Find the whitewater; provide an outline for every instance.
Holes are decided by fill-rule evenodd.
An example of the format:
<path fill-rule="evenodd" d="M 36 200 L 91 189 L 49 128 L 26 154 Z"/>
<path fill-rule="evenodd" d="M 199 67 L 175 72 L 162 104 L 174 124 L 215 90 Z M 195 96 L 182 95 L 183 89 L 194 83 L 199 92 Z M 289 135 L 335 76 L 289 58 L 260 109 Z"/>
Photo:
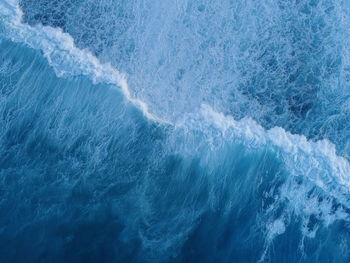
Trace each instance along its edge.
<path fill-rule="evenodd" d="M 110 62 L 103 62 L 88 48 L 77 47 L 75 38 L 61 28 L 39 23 L 34 25 L 23 22 L 24 15 L 18 2 L 13 0 L 4 1 L 0 2 L 1 28 L 1 112 L 2 116 L 0 168 L 2 195 L 1 201 L 2 261 L 7 262 L 242 262 L 347 262 L 349 256 L 348 245 L 350 241 L 348 230 L 350 167 L 347 155 L 341 147 L 342 141 L 332 137 L 318 139 L 303 133 L 295 135 L 295 130 L 259 122 L 249 115 L 240 118 L 233 112 L 226 111 L 225 106 L 205 97 L 183 106 L 182 95 L 166 94 L 156 88 L 138 90 L 136 77 L 129 86 L 127 77 L 138 73 L 123 74 Z M 14 251 L 22 251 L 20 257 Z M 193 95 L 183 95 L 188 99 Z"/>

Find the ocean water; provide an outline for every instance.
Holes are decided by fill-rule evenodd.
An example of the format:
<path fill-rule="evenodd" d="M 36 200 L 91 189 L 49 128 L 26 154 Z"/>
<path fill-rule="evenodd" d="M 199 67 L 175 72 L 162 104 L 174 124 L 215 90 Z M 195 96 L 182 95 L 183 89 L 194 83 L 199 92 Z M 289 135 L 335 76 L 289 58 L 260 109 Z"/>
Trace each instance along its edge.
<path fill-rule="evenodd" d="M 169 263 L 332 262 L 350 262 L 350 2 L 346 0 L 231 0 L 215 1 L 197 0 L 157 1 L 135 0 L 0 0 L 0 263 L 63 262 Z"/>

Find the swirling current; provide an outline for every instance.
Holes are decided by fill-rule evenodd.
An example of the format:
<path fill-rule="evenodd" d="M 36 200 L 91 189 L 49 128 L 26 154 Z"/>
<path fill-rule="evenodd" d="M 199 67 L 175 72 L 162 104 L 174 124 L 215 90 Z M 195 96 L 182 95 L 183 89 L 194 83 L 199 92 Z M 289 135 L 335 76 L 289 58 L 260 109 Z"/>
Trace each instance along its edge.
<path fill-rule="evenodd" d="M 181 263 L 320 262 L 350 262 L 350 2 L 346 0 L 172 0 L 0 0 L 0 263 L 103 263 L 139 263 L 158 262 Z"/>

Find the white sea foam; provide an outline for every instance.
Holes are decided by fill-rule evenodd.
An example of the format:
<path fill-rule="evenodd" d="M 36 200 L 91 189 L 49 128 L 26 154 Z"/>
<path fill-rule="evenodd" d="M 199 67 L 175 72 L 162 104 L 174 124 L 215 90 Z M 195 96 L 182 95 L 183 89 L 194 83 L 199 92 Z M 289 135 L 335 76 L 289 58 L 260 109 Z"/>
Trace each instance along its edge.
<path fill-rule="evenodd" d="M 118 86 L 127 100 L 141 110 L 147 118 L 160 123 L 170 123 L 150 113 L 147 104 L 133 95 L 128 86 L 126 76 L 117 70 L 109 64 L 102 64 L 92 53 L 87 50 L 77 48 L 74 43 L 74 39 L 69 34 L 65 33 L 59 28 L 54 28 L 47 26 L 40 25 L 32 26 L 22 23 L 21 21 L 23 14 L 18 4 L 17 0 L 0 1 L 0 16 L 6 28 L 6 37 L 11 39 L 12 41 L 24 43 L 34 49 L 41 50 L 51 66 L 52 66 L 58 76 L 65 76 L 84 75 L 90 77 L 94 83 L 104 83 Z"/>
<path fill-rule="evenodd" d="M 308 140 L 305 136 L 292 134 L 279 127 L 266 130 L 252 119 L 243 119 L 239 121 L 234 120 L 231 116 L 226 116 L 215 111 L 208 105 L 203 105 L 202 109 L 202 113 L 204 117 L 208 122 L 213 124 L 220 129 L 225 137 L 233 138 L 237 138 L 249 146 L 260 147 L 264 145 L 269 145 L 275 149 L 287 165 L 293 175 L 305 176 L 319 187 L 325 190 L 334 186 L 344 194 L 348 194 L 350 187 L 350 165 L 346 159 L 337 155 L 334 144 L 325 139 L 315 142 Z M 337 195 L 336 191 L 333 193 Z"/>

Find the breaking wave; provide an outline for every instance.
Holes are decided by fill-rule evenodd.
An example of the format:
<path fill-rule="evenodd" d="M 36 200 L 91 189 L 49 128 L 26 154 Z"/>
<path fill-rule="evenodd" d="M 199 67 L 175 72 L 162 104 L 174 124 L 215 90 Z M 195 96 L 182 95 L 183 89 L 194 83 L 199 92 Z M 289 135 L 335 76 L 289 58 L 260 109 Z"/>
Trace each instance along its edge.
<path fill-rule="evenodd" d="M 267 124 L 267 118 L 226 109 L 227 102 L 217 105 L 221 95 L 212 100 L 204 96 L 194 101 L 187 100 L 198 90 L 184 94 L 152 86 L 147 75 L 146 82 L 151 91 L 140 90 L 136 85 L 143 79 L 135 76 L 143 61 L 130 73 L 133 90 L 128 85 L 127 75 L 116 70 L 117 62 L 103 63 L 103 48 L 98 52 L 80 42 L 58 26 L 24 23 L 22 12 L 16 0 L 2 0 L 0 4 L 1 64 L 0 68 L 1 90 L 0 170 L 2 194 L 0 205 L 2 262 L 36 262 L 53 258 L 52 262 L 193 262 L 347 262 L 349 257 L 350 233 L 348 227 L 350 207 L 349 199 L 350 167 L 344 143 L 346 136 L 338 140 L 336 136 L 312 136 L 304 130 L 288 125 L 276 127 L 284 118 Z M 311 121 L 313 117 L 304 106 L 293 106 L 293 118 Z M 169 23 L 169 13 L 165 13 L 162 19 Z M 342 98 L 340 107 L 344 109 L 347 99 Z M 268 93 L 253 99 L 264 100 Z M 205 7 L 198 6 L 198 12 L 204 12 Z M 287 3 L 280 1 L 280 11 Z M 302 135 L 290 133 L 297 131 Z"/>

